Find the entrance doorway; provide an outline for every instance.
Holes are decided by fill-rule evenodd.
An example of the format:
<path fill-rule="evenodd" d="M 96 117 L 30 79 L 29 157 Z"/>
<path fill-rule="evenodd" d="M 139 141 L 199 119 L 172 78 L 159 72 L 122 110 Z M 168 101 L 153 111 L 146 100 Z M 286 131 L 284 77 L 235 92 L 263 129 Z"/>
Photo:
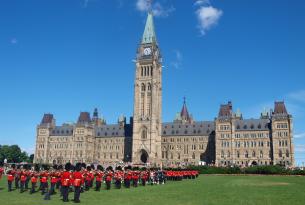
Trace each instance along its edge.
<path fill-rule="evenodd" d="M 142 163 L 147 163 L 148 159 L 148 154 L 145 150 L 141 150 L 140 155 L 140 159 Z"/>

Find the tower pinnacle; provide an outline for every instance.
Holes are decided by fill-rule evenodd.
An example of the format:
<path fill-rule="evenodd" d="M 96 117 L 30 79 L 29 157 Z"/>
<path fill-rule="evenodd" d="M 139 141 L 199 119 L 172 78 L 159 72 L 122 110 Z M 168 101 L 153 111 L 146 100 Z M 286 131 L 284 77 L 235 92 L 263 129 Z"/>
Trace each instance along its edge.
<path fill-rule="evenodd" d="M 142 39 L 142 42 L 140 43 L 144 44 L 157 43 L 155 31 L 153 17 L 153 15 L 151 11 L 149 11 L 148 14 L 144 31 Z"/>

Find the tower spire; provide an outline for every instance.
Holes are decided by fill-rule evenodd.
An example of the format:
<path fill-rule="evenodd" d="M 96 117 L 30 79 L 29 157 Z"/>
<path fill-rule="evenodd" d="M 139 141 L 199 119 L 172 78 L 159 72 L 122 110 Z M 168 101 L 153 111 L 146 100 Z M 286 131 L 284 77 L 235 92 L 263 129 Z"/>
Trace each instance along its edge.
<path fill-rule="evenodd" d="M 142 39 L 142 44 L 157 43 L 156 37 L 154 24 L 153 15 L 151 8 L 151 5 L 148 12 L 148 14 L 144 31 Z"/>

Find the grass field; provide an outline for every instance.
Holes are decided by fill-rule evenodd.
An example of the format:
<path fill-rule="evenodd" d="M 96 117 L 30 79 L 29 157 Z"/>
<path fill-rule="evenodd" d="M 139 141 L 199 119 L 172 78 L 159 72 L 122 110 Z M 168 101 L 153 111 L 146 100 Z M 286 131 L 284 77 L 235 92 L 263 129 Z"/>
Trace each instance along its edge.
<path fill-rule="evenodd" d="M 95 204 L 128 205 L 144 205 L 148 204 L 161 205 L 226 205 L 234 204 L 247 205 L 287 205 L 305 205 L 305 177 L 289 176 L 207 176 L 201 175 L 197 180 L 186 180 L 179 182 L 170 182 L 164 185 L 150 186 L 119 190 L 113 189 L 109 191 L 105 190 L 101 190 L 100 192 L 90 191 L 81 194 L 81 203 L 86 205 Z M 30 196 L 28 192 L 20 193 L 16 191 L 8 193 L 7 188 L 6 179 L 2 178 L 0 185 L 0 204 L 5 205 L 7 204 L 12 205 L 57 204 L 72 204 L 73 193 L 69 194 L 70 203 L 63 203 L 60 199 L 59 194 L 52 196 L 51 201 L 44 201 L 40 193 L 36 193 Z"/>

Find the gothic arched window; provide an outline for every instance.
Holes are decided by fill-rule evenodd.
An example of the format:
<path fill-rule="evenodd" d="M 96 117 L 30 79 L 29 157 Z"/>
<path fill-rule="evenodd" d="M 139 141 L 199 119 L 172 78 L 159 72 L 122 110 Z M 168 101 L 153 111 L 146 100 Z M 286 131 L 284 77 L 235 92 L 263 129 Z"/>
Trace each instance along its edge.
<path fill-rule="evenodd" d="M 147 140 L 147 129 L 145 128 L 143 128 L 141 132 L 141 139 L 145 140 L 146 138 Z"/>
<path fill-rule="evenodd" d="M 289 157 L 289 150 L 286 150 L 286 157 Z"/>
<path fill-rule="evenodd" d="M 151 85 L 152 84 L 148 83 L 147 90 L 150 91 L 151 91 Z"/>
<path fill-rule="evenodd" d="M 279 157 L 282 157 L 282 150 L 279 150 Z"/>
<path fill-rule="evenodd" d="M 143 82 L 141 86 L 141 91 L 145 91 L 145 84 Z"/>

